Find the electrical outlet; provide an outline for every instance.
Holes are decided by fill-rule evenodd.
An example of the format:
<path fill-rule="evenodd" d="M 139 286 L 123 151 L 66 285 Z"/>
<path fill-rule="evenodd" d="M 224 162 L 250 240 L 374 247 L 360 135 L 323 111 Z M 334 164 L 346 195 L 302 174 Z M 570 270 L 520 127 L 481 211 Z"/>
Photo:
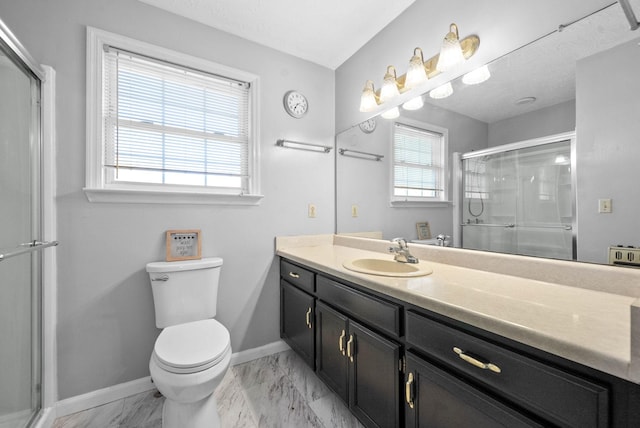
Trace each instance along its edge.
<path fill-rule="evenodd" d="M 308 217 L 311 218 L 315 218 L 317 214 L 317 212 L 315 204 L 308 204 Z"/>
<path fill-rule="evenodd" d="M 351 208 L 351 216 L 355 218 L 356 217 L 358 217 L 359 211 L 359 209 L 357 205 L 352 205 Z"/>
<path fill-rule="evenodd" d="M 611 213 L 612 211 L 612 200 L 610 199 L 599 199 L 598 202 L 598 213 Z"/>

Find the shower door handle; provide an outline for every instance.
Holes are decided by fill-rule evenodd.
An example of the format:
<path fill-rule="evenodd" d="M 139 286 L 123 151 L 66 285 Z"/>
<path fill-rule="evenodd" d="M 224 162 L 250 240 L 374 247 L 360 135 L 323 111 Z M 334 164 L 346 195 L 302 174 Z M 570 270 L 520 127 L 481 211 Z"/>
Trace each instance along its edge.
<path fill-rule="evenodd" d="M 34 240 L 30 242 L 21 244 L 15 250 L 5 253 L 0 253 L 0 262 L 6 259 L 17 256 L 19 255 L 41 250 L 49 247 L 56 246 L 60 243 L 57 241 L 45 241 L 43 242 Z"/>

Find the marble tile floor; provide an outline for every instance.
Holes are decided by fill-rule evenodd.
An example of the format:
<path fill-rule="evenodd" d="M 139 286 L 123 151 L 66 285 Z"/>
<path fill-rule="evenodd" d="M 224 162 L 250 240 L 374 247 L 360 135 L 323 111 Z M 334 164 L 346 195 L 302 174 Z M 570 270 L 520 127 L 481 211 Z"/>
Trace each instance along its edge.
<path fill-rule="evenodd" d="M 292 351 L 288 350 L 239 365 L 231 367 L 215 393 L 222 428 L 362 428 L 362 426 L 339 398 L 320 381 L 312 370 Z M 88 410 L 56 419 L 53 428 L 162 428 L 161 417 L 164 398 L 156 395 L 156 391 L 149 391 Z"/>

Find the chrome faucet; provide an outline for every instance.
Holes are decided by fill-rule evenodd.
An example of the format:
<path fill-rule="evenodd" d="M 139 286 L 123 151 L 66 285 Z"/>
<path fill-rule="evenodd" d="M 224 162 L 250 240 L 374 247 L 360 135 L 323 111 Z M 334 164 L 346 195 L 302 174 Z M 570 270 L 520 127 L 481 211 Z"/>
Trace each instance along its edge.
<path fill-rule="evenodd" d="M 401 237 L 397 238 L 394 238 L 391 242 L 398 244 L 398 247 L 393 246 L 389 247 L 389 252 L 394 253 L 394 260 L 403 263 L 407 263 L 416 264 L 420 261 L 417 258 L 410 254 L 407 244 L 406 239 Z"/>

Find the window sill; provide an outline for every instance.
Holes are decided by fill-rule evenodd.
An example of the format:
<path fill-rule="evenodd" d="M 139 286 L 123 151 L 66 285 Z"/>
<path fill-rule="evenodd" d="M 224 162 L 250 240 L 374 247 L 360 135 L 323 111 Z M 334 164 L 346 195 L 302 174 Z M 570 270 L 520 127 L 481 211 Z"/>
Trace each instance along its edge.
<path fill-rule="evenodd" d="M 400 200 L 395 200 L 390 202 L 390 207 L 395 208 L 409 208 L 418 207 L 422 208 L 426 207 L 433 208 L 444 208 L 449 207 L 453 205 L 453 201 L 434 201 Z"/>
<path fill-rule="evenodd" d="M 240 206 L 255 205 L 259 205 L 264 196 L 262 195 L 244 195 L 222 194 L 199 192 L 158 191 L 148 190 L 118 189 L 90 188 L 84 188 L 83 190 L 87 198 L 90 202 L 101 203 L 133 203 L 156 204 L 185 204 L 208 205 L 236 205 Z"/>

